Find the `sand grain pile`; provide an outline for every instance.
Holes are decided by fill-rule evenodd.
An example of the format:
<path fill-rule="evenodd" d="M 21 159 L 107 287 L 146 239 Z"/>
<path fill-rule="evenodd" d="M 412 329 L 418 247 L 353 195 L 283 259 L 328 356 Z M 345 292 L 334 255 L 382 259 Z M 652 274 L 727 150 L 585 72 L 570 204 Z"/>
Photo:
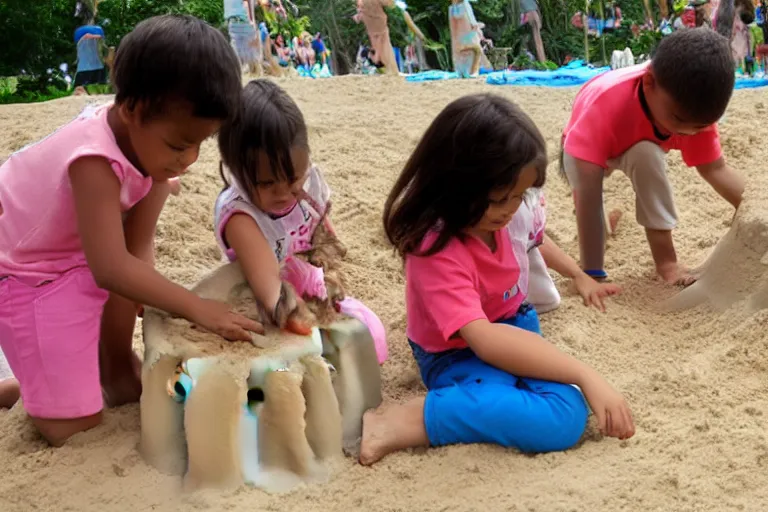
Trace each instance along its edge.
<path fill-rule="evenodd" d="M 181 498 L 177 494 L 179 479 L 161 474 L 144 464 L 136 450 L 139 434 L 138 405 L 106 411 L 104 425 L 76 437 L 63 449 L 47 449 L 18 408 L 0 415 L 0 511 L 9 512 L 32 510 L 115 511 L 171 510 L 420 511 L 486 510 L 523 511 L 759 511 L 768 508 L 768 438 L 765 419 L 768 412 L 768 311 L 717 310 L 706 304 L 672 314 L 660 315 L 656 306 L 675 291 L 656 280 L 643 231 L 634 222 L 634 199 L 629 181 L 617 172 L 606 183 L 607 208 L 623 207 L 626 216 L 608 247 L 607 267 L 613 279 L 624 287 L 624 294 L 611 301 L 607 315 L 586 308 L 561 281 L 563 305 L 541 319 L 547 339 L 594 366 L 630 398 L 637 425 L 637 436 L 625 442 L 600 438 L 592 425 L 581 444 L 568 452 L 529 456 L 492 446 L 457 446 L 396 454 L 367 469 L 350 460 L 328 485 L 304 487 L 286 496 L 273 496 L 245 488 L 225 493 L 206 492 Z M 575 90 L 490 87 L 478 80 L 409 85 L 397 79 L 350 77 L 324 80 L 290 79 L 282 83 L 306 114 L 314 160 L 323 170 L 334 192 L 333 222 L 348 251 L 344 266 L 350 294 L 362 300 L 381 316 L 389 335 L 391 359 L 382 367 L 386 400 L 401 400 L 424 391 L 406 341 L 402 265 L 387 245 L 381 228 L 381 213 L 386 194 L 427 125 L 450 100 L 470 92 L 491 91 L 519 102 L 543 131 L 553 163 Z M 212 206 L 221 187 L 215 143 L 207 141 L 197 162 L 184 180 L 182 196 L 171 198 L 158 226 L 157 259 L 159 269 L 172 279 L 191 285 L 221 260 L 212 231 Z M 732 208 L 674 154 L 669 168 L 681 219 L 675 235 L 680 259 L 692 265 L 702 262 L 731 224 Z M 727 159 L 749 178 L 754 208 L 768 204 L 767 139 L 765 89 L 736 92 L 721 129 Z M 40 105 L 0 106 L 0 156 L 40 138 L 78 113 L 87 99 L 71 98 Z M 578 255 L 570 194 L 552 163 L 547 187 L 549 234 L 572 255 Z M 768 210 L 756 211 L 759 218 L 768 221 Z"/>

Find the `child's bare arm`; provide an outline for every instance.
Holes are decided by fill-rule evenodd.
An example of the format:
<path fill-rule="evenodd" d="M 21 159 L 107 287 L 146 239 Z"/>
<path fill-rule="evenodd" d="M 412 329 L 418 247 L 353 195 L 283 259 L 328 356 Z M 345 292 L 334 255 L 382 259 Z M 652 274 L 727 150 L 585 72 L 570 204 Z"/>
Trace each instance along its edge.
<path fill-rule="evenodd" d="M 258 323 L 231 312 L 227 304 L 202 299 L 187 289 L 166 279 L 150 265 L 130 253 L 127 246 L 120 205 L 120 184 L 109 163 L 101 157 L 86 157 L 76 161 L 70 166 L 69 175 L 75 201 L 79 233 L 88 264 L 99 286 L 135 302 L 148 305 L 184 317 L 228 339 L 251 340 L 248 330 L 259 332 L 262 328 Z"/>
<path fill-rule="evenodd" d="M 573 187 L 582 267 L 589 270 L 603 270 L 604 262 L 605 235 L 603 210 L 603 183 L 604 171 L 602 167 L 582 160 L 576 160 L 576 172 L 575 183 L 570 183 Z"/>
<path fill-rule="evenodd" d="M 543 242 L 539 247 L 542 256 L 548 268 L 551 268 L 563 276 L 573 279 L 582 274 L 584 274 L 582 270 L 574 260 L 558 246 L 555 243 L 552 239 L 545 234 Z"/>
<path fill-rule="evenodd" d="M 258 225 L 251 217 L 245 214 L 235 213 L 227 222 L 224 231 L 225 238 L 228 244 L 234 251 L 257 302 L 269 312 L 273 312 L 279 300 L 281 291 L 281 281 L 279 264 L 273 251 Z"/>
<path fill-rule="evenodd" d="M 154 241 L 158 219 L 170 192 L 170 184 L 166 182 L 155 182 L 147 196 L 143 199 L 129 212 L 123 225 L 124 229 L 127 250 L 134 256 L 154 266 Z"/>
<path fill-rule="evenodd" d="M 581 387 L 597 418 L 600 431 L 606 435 L 625 439 L 634 435 L 634 425 L 629 407 L 621 394 L 617 392 L 592 368 L 559 350 L 537 334 L 508 325 L 491 323 L 487 320 L 476 320 L 463 327 L 460 332 L 475 354 L 484 362 L 517 376 L 577 385 Z"/>
<path fill-rule="evenodd" d="M 741 201 L 745 186 L 745 181 L 743 177 L 732 169 L 726 164 L 725 159 L 722 157 L 714 162 L 697 167 L 697 170 L 716 192 L 737 209 Z"/>
<path fill-rule="evenodd" d="M 578 293 L 582 296 L 585 305 L 595 307 L 604 312 L 605 308 L 604 298 L 621 292 L 620 286 L 610 283 L 599 283 L 585 273 L 571 257 L 564 251 L 550 238 L 545 233 L 543 243 L 538 247 L 547 266 L 565 277 L 572 279 Z"/>

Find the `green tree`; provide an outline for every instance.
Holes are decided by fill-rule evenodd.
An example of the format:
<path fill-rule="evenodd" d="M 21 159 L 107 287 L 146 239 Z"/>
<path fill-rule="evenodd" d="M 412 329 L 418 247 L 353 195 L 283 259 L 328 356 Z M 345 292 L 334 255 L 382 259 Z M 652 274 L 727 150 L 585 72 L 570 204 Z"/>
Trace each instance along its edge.
<path fill-rule="evenodd" d="M 57 68 L 63 61 L 71 65 L 75 60 L 74 31 L 79 22 L 74 18 L 75 0 L 1 0 L 0 8 L 0 77 L 20 74 L 22 70 L 31 75 L 39 75 L 49 68 Z"/>
<path fill-rule="evenodd" d="M 102 25 L 105 31 L 107 43 L 111 46 L 117 46 L 120 40 L 136 26 L 140 21 L 154 16 L 166 14 L 189 14 L 204 20 L 214 26 L 221 27 L 223 23 L 223 0 L 104 0 L 99 5 L 96 22 Z"/>

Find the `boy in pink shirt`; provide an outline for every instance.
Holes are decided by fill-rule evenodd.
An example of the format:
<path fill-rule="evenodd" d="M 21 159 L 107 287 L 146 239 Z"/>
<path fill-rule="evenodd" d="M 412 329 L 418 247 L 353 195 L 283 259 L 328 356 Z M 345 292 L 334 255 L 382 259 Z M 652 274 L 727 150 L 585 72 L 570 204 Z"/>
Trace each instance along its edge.
<path fill-rule="evenodd" d="M 140 364 L 131 347 L 138 303 L 172 312 L 227 338 L 250 340 L 249 330 L 260 330 L 259 324 L 232 312 L 228 304 L 205 300 L 180 285 L 170 282 L 154 269 L 154 239 L 156 223 L 171 188 L 169 180 L 180 176 L 197 158 L 201 143 L 237 110 L 241 87 L 237 58 L 221 33 L 193 16 L 160 16 L 143 21 L 122 40 L 114 62 L 113 81 L 116 92 L 115 103 L 89 109 L 49 136 L 18 151 L 0 166 L 0 347 L 19 383 L 23 405 L 37 429 L 50 444 L 60 447 L 70 436 L 98 425 L 105 400 L 111 407 L 138 400 L 141 393 Z"/>
<path fill-rule="evenodd" d="M 636 218 L 645 229 L 658 274 L 667 282 L 688 285 L 695 279 L 677 261 L 672 236 L 677 220 L 672 189 L 666 174 L 665 154 L 672 149 L 680 150 L 686 165 L 697 168 L 700 175 L 725 199 L 735 207 L 739 205 L 744 187 L 743 179 L 726 165 L 720 144 L 716 123 L 723 114 L 731 97 L 735 79 L 733 62 L 727 39 L 706 28 L 679 30 L 661 41 L 650 63 L 612 71 L 594 78 L 583 87 L 575 100 L 572 114 L 563 134 L 562 168 L 574 192 L 582 265 L 587 273 L 598 279 L 608 276 L 604 270 L 605 229 L 603 211 L 603 179 L 616 169 L 621 169 L 631 180 L 636 196 Z"/>

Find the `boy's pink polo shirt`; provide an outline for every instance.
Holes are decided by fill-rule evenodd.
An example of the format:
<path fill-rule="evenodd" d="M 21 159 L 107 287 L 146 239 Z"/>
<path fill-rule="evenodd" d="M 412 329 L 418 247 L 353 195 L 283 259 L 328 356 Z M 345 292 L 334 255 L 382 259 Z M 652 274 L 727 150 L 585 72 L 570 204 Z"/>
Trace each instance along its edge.
<path fill-rule="evenodd" d="M 608 72 L 594 78 L 584 85 L 575 99 L 571 116 L 563 135 L 565 152 L 572 157 L 607 168 L 608 161 L 619 157 L 639 142 L 650 141 L 658 145 L 666 152 L 672 149 L 680 150 L 685 164 L 691 167 L 712 163 L 723 156 L 716 124 L 694 135 L 673 135 L 664 141 L 656 137 L 652 124 L 646 115 L 640 102 L 639 91 L 641 80 L 650 63 L 639 65 Z"/>
<path fill-rule="evenodd" d="M 428 352 L 436 352 L 467 347 L 466 342 L 458 336 L 458 331 L 473 320 L 484 319 L 493 322 L 514 316 L 525 298 L 518 288 L 520 272 L 509 235 L 505 228 L 495 233 L 497 249 L 494 254 L 485 243 L 472 236 L 466 236 L 463 240 L 455 238 L 442 250 L 436 254 L 424 257 L 408 255 L 405 261 L 407 319 L 406 333 L 409 339 Z M 438 235 L 432 231 L 425 237 L 423 247 L 429 247 Z"/>

